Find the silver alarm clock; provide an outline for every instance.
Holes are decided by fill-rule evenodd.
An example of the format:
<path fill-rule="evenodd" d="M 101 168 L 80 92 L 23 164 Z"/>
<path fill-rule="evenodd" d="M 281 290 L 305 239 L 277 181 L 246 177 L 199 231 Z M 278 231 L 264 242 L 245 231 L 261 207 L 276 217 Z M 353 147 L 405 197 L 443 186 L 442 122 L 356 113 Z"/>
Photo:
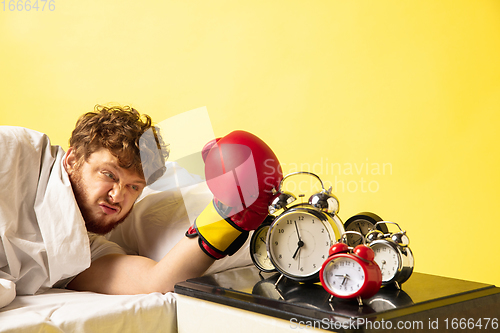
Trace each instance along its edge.
<path fill-rule="evenodd" d="M 406 234 L 406 232 L 401 229 L 397 223 L 385 221 L 380 221 L 375 224 L 375 228 L 380 224 L 392 224 L 397 226 L 400 231 L 393 233 L 389 232 L 385 233 L 379 230 L 372 230 L 365 236 L 369 247 L 375 252 L 375 261 L 380 267 L 382 275 L 382 285 L 384 286 L 392 284 L 399 289 L 401 284 L 409 279 L 413 271 L 414 265 L 414 259 L 413 254 L 409 247 L 409 239 Z"/>
<path fill-rule="evenodd" d="M 339 201 L 331 192 L 331 188 L 326 191 L 320 178 L 315 174 L 308 172 L 296 172 L 283 177 L 274 199 L 269 208 L 269 213 L 277 215 L 269 227 L 265 241 L 269 258 L 275 268 L 281 275 L 300 282 L 315 282 L 319 280 L 319 271 L 323 263 L 327 258 L 330 247 L 344 232 L 343 224 L 337 214 L 339 210 Z M 283 191 L 282 187 L 285 180 L 290 177 L 299 174 L 309 175 L 316 178 L 321 184 L 321 191 L 312 195 L 306 203 L 296 203 L 296 196 L 292 193 Z"/>

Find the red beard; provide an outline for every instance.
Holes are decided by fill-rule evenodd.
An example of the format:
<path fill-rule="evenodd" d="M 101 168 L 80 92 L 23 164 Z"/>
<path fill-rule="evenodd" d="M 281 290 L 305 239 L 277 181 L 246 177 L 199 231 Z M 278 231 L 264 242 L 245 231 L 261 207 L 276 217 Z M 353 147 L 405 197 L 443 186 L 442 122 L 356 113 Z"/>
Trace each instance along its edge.
<path fill-rule="evenodd" d="M 113 223 L 105 223 L 91 212 L 90 207 L 86 206 L 88 196 L 85 185 L 82 179 L 80 169 L 75 169 L 73 173 L 69 176 L 75 198 L 85 223 L 87 231 L 102 235 L 109 233 L 120 224 L 121 224 L 130 213 L 132 209 L 120 219 Z M 118 205 L 109 202 L 108 198 L 100 198 L 99 201 L 111 206 L 116 206 Z M 97 207 L 98 202 L 94 203 Z"/>

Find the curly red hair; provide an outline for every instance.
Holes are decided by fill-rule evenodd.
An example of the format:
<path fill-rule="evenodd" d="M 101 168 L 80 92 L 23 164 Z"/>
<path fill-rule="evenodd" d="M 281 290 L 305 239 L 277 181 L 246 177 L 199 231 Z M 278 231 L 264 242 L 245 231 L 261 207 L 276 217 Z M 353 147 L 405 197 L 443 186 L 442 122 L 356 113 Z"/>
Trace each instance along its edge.
<path fill-rule="evenodd" d="M 168 157 L 168 147 L 163 141 L 158 128 L 152 125 L 151 117 L 145 114 L 141 115 L 136 109 L 128 106 L 109 106 L 96 105 L 93 112 L 88 112 L 80 117 L 72 133 L 69 144 L 73 148 L 79 164 L 87 161 L 91 154 L 102 148 L 106 148 L 118 159 L 120 166 L 126 169 L 132 169 L 146 180 L 147 184 L 151 184 L 165 172 L 165 162 Z"/>

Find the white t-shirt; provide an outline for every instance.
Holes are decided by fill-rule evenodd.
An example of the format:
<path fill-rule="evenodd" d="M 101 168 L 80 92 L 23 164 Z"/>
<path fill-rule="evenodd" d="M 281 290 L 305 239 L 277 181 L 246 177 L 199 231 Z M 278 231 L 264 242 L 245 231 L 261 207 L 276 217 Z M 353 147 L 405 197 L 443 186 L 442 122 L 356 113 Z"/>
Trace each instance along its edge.
<path fill-rule="evenodd" d="M 90 245 L 91 259 L 92 262 L 101 257 L 110 254 L 126 254 L 123 248 L 115 243 L 108 240 L 103 236 L 88 232 L 89 241 Z M 59 281 L 52 286 L 55 288 L 66 288 L 68 284 L 72 281 L 75 276 L 71 276 L 73 277 L 66 278 Z"/>

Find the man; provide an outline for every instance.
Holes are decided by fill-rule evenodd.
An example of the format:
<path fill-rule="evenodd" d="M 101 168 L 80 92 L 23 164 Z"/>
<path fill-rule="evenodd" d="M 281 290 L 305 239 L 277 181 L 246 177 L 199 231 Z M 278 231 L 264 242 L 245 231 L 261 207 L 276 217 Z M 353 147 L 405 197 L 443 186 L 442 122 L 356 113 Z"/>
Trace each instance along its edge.
<path fill-rule="evenodd" d="M 35 294 L 53 286 L 64 287 L 69 281 L 68 288 L 114 294 L 128 294 L 172 291 L 175 283 L 201 274 L 215 261 L 204 254 L 195 240 L 185 238 L 158 263 L 144 257 L 125 255 L 120 248 L 97 234 L 105 234 L 121 223 L 131 210 L 142 189 L 161 175 L 166 155 L 165 146 L 155 131 L 148 116 L 141 117 L 136 110 L 126 107 L 107 107 L 97 106 L 95 111 L 82 116 L 78 122 L 70 140 L 70 147 L 65 154 L 60 147 L 51 146 L 48 138 L 40 133 L 22 128 L 4 127 L 0 132 L 0 150 L 3 156 L 0 170 L 0 277 L 16 284 L 17 294 Z M 153 140 L 143 140 L 148 131 L 153 133 Z M 145 163 L 141 164 L 141 152 Z M 164 152 L 158 155 L 159 147 Z"/>
<path fill-rule="evenodd" d="M 168 155 L 162 140 L 151 125 L 151 119 L 146 115 L 143 122 L 135 109 L 101 108 L 99 118 L 90 113 L 80 118 L 70 140 L 70 147 L 63 161 L 65 169 L 70 179 L 75 197 L 85 222 L 87 230 L 99 234 L 106 234 L 124 220 L 131 210 L 146 184 L 150 184 L 163 174 L 165 159 Z M 191 277 L 199 276 L 213 263 L 213 259 L 203 254 L 195 242 L 184 239 L 158 263 L 145 257 L 137 256 L 128 256 L 120 253 L 105 255 L 92 262 L 91 266 L 67 284 L 69 289 L 94 291 L 111 294 L 129 294 L 173 291 L 174 284 Z M 148 131 L 152 131 L 153 135 L 146 139 Z M 155 154 L 159 147 L 160 155 Z"/>
<path fill-rule="evenodd" d="M 165 145 L 148 117 L 129 107 L 108 107 L 98 106 L 95 111 L 86 114 L 79 119 L 70 139 L 70 147 L 66 153 L 59 147 L 51 146 L 46 135 L 22 128 L 8 127 L 0 128 L 0 150 L 4 156 L 0 168 L 0 256 L 0 278 L 15 283 L 17 294 L 33 294 L 55 286 L 111 294 L 130 294 L 173 291 L 175 283 L 201 275 L 214 261 L 238 250 L 250 231 L 256 229 L 267 215 L 267 205 L 282 176 L 278 160 L 268 146 L 255 136 L 243 131 L 235 131 L 206 145 L 202 153 L 210 179 L 206 180 L 215 197 L 183 239 L 158 262 L 139 256 L 126 255 L 121 248 L 99 236 L 108 233 L 126 218 L 145 186 L 155 181 L 164 171 L 165 159 L 168 155 Z"/>

